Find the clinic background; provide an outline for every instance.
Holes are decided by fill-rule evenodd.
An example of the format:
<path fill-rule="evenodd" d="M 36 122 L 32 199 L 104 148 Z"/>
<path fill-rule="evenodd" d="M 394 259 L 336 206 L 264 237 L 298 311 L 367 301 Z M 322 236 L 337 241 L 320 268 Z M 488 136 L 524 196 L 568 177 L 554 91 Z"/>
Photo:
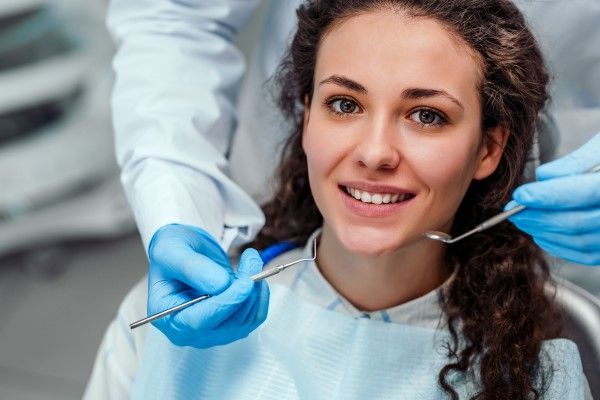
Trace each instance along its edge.
<path fill-rule="evenodd" d="M 0 399 L 79 399 L 83 393 L 101 337 L 127 291 L 146 272 L 146 258 L 118 178 L 118 169 L 114 158 L 109 99 L 113 76 L 110 68 L 113 46 L 104 26 L 106 2 L 101 0 L 2 0 L 0 4 L 0 305 Z M 551 258 L 554 271 L 600 298 L 600 269 L 567 264 Z M 238 40 L 242 51 L 249 57 L 261 26 L 267 1 L 263 1 L 262 7 Z M 561 139 L 558 155 L 569 153 L 596 133 L 583 126 Z"/>

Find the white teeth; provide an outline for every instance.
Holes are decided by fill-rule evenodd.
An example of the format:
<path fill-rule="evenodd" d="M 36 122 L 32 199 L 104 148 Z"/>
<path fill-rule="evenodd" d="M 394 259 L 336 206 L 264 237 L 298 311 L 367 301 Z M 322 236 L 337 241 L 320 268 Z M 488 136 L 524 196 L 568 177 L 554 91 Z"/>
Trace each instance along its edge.
<path fill-rule="evenodd" d="M 370 193 L 365 191 L 361 191 L 355 188 L 345 187 L 346 191 L 353 197 L 358 200 L 367 203 L 380 204 L 384 203 L 385 204 L 394 203 L 399 201 L 403 201 L 407 199 L 411 196 L 409 193 L 399 194 L 383 193 L 385 194 L 377 193 Z"/>

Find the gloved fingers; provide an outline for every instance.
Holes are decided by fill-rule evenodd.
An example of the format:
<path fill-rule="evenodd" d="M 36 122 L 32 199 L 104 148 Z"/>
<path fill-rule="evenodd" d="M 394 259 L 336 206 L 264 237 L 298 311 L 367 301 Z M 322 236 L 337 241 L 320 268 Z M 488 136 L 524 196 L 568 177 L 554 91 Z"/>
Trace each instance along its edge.
<path fill-rule="evenodd" d="M 168 243 L 156 245 L 150 255 L 150 266 L 151 270 L 158 270 L 162 279 L 170 280 L 175 279 L 196 290 L 201 293 L 209 294 L 213 295 L 221 292 L 230 285 L 231 280 L 230 271 L 203 254 L 198 253 L 186 244 L 180 243 L 166 247 Z M 153 280 L 156 274 L 152 274 Z"/>
<path fill-rule="evenodd" d="M 518 204 L 515 200 L 511 200 L 512 201 L 508 201 L 510 202 L 506 204 L 503 210 L 504 212 L 507 211 L 508 211 L 518 206 L 519 206 L 519 202 Z"/>
<path fill-rule="evenodd" d="M 251 333 L 259 327 L 261 323 L 260 323 L 255 320 L 251 322 L 251 323 L 243 325 L 235 334 L 236 334 L 237 339 L 240 339 L 248 337 Z"/>
<path fill-rule="evenodd" d="M 600 173 L 589 174 L 565 177 L 525 184 L 517 188 L 513 194 L 513 199 L 520 204 L 533 208 L 546 209 L 571 209 L 600 207 Z"/>
<path fill-rule="evenodd" d="M 246 336 L 266 319 L 266 309 L 268 309 L 269 289 L 266 281 L 261 281 L 255 283 L 251 296 L 248 298 L 236 313 L 222 323 L 218 328 L 220 332 L 231 327 L 241 332 L 247 329 L 247 332 L 242 337 Z M 253 249 L 247 249 L 242 255 L 238 268 L 238 276 L 251 276 L 261 271 L 264 263 L 257 252 Z"/>
<path fill-rule="evenodd" d="M 268 285 L 266 281 L 256 282 L 253 292 L 254 292 L 254 296 L 253 303 L 247 307 L 243 312 L 237 313 L 234 315 L 235 321 L 239 326 L 259 326 L 266 318 L 266 313 L 268 309 L 269 293 Z"/>
<path fill-rule="evenodd" d="M 255 249 L 246 249 L 243 253 L 239 261 L 237 275 L 230 287 L 223 292 L 206 300 L 181 311 L 177 313 L 174 323 L 183 327 L 188 326 L 194 329 L 211 329 L 218 326 L 231 317 L 237 312 L 247 312 L 252 309 L 244 310 L 244 307 L 251 307 L 253 302 L 251 297 L 254 290 L 254 282 L 249 278 L 253 275 L 261 271 L 264 263 Z M 249 301 L 251 304 L 244 304 Z"/>
<path fill-rule="evenodd" d="M 600 265 L 600 259 L 599 252 L 588 252 L 575 250 L 563 247 L 562 245 L 546 241 L 542 239 L 533 239 L 537 244 L 549 254 L 574 263 L 591 266 Z"/>
<path fill-rule="evenodd" d="M 544 232 L 544 234 L 538 236 L 538 239 L 543 241 L 546 244 L 552 245 L 557 248 L 564 248 L 582 252 L 583 253 L 591 253 L 593 252 L 600 253 L 600 233 L 596 232 L 574 235 L 548 232 Z"/>
<path fill-rule="evenodd" d="M 153 236 L 149 246 L 150 269 L 156 271 L 151 278 L 168 280 L 175 279 L 180 281 L 202 293 L 213 294 L 219 293 L 229 286 L 232 270 L 226 254 L 216 241 L 206 232 L 199 228 L 185 225 L 171 224 L 160 228 Z"/>
<path fill-rule="evenodd" d="M 594 136 L 594 137 L 581 147 L 573 152 L 565 156 L 551 162 L 542 165 L 536 169 L 536 176 L 539 181 L 565 176 L 581 174 L 588 170 L 600 162 L 600 132 Z"/>
<path fill-rule="evenodd" d="M 184 303 L 192 299 L 202 295 L 188 286 L 176 280 L 169 280 L 152 278 L 152 269 L 149 275 L 148 294 L 147 309 L 148 315 L 154 314 Z M 167 321 L 172 316 L 166 316 L 162 320 Z M 157 327 L 161 324 L 155 324 Z"/>
<path fill-rule="evenodd" d="M 242 253 L 238 267 L 237 276 L 241 278 L 248 277 L 248 278 L 260 272 L 263 267 L 263 263 L 262 259 L 257 251 L 253 249 L 247 249 Z M 224 324 L 241 325 L 249 318 L 249 315 L 255 313 L 255 306 L 259 300 L 261 285 L 260 287 L 260 282 L 255 284 L 252 293 L 236 313 L 224 322 Z"/>
<path fill-rule="evenodd" d="M 158 229 L 154 234 L 149 245 L 148 253 L 152 254 L 156 251 L 155 247 L 161 247 L 165 249 L 157 251 L 161 252 L 172 246 L 182 246 L 192 248 L 195 252 L 203 254 L 207 256 L 217 263 L 225 268 L 230 267 L 229 263 L 229 259 L 226 253 L 212 236 L 207 232 L 200 228 L 191 225 L 175 224 L 169 224 Z"/>
<path fill-rule="evenodd" d="M 247 337 L 252 332 L 256 329 L 266 320 L 268 313 L 270 293 L 267 282 L 260 282 L 260 293 L 258 303 L 253 309 L 254 312 L 249 315 L 250 319 L 237 326 L 230 326 L 224 329 L 219 329 L 219 332 L 224 336 L 221 336 L 228 339 L 221 344 L 226 344 L 239 339 Z"/>
<path fill-rule="evenodd" d="M 245 338 L 256 328 L 256 326 L 244 325 L 245 326 L 232 327 L 234 326 L 225 329 L 219 328 L 218 333 L 211 333 L 209 338 L 202 343 L 202 347 L 210 347 L 222 345 L 226 345 L 238 340 Z"/>
<path fill-rule="evenodd" d="M 179 346 L 192 346 L 198 348 L 207 348 L 220 345 L 225 345 L 247 336 L 251 330 L 248 326 L 235 326 L 231 325 L 227 327 L 218 326 L 213 329 L 199 330 L 194 330 L 188 326 L 182 325 L 180 321 L 169 320 L 170 316 L 164 318 L 153 322 L 161 331 L 162 326 L 155 324 L 161 321 L 165 328 L 163 331 L 171 342 Z"/>
<path fill-rule="evenodd" d="M 187 330 L 196 331 L 207 331 L 219 325 L 234 314 L 248 298 L 251 294 L 254 286 L 254 282 L 247 278 L 238 278 L 223 292 L 175 313 L 173 316 L 171 325 L 175 329 L 183 331 Z"/>
<path fill-rule="evenodd" d="M 191 299 L 189 293 L 197 293 L 184 285 L 176 281 L 157 281 L 149 284 L 148 293 L 148 299 L 147 310 L 149 315 L 152 314 L 163 311 L 169 308 L 183 303 Z"/>
<path fill-rule="evenodd" d="M 268 311 L 269 301 L 269 291 L 268 286 L 265 282 L 261 282 L 265 289 L 261 291 L 259 303 L 257 307 L 253 308 L 254 313 L 252 313 L 252 318 L 247 321 L 243 324 L 240 327 L 232 336 L 235 335 L 237 340 L 246 337 L 260 326 L 266 319 Z"/>
<path fill-rule="evenodd" d="M 151 291 L 149 292 L 148 303 L 148 315 L 154 314 L 184 303 L 200 296 L 196 291 L 188 288 L 180 291 L 176 291 L 165 296 L 160 296 Z M 185 331 L 178 329 L 173 333 L 173 326 L 180 327 L 176 319 L 178 312 L 174 312 L 152 322 L 152 324 L 169 336 L 170 340 L 174 333 L 178 334 L 185 333 Z"/>
<path fill-rule="evenodd" d="M 150 268 L 148 278 L 148 297 L 151 298 L 159 299 L 190 289 L 190 288 L 181 282 L 171 279 L 164 279 L 160 273 L 160 271 L 156 271 Z"/>
<path fill-rule="evenodd" d="M 261 284 L 259 300 L 258 306 L 255 314 L 254 321 L 252 321 L 252 325 L 256 327 L 260 325 L 266 320 L 268 313 L 270 297 L 270 290 L 267 282 L 262 281 Z"/>
<path fill-rule="evenodd" d="M 224 268 L 231 269 L 228 255 L 214 238 L 209 233 L 198 227 L 186 225 L 179 225 L 188 230 L 184 238 L 189 246 L 196 252 L 206 256 Z"/>
<path fill-rule="evenodd" d="M 172 342 L 182 345 L 193 345 L 197 347 L 208 347 L 212 342 L 214 345 L 230 343 L 240 337 L 246 336 L 250 331 L 247 321 L 253 318 L 256 306 L 261 294 L 260 286 L 256 285 L 249 277 L 260 271 L 263 264 L 261 258 L 255 250 L 248 250 L 242 255 L 237 275 L 230 286 L 223 292 L 194 305 L 158 320 L 156 325 L 167 335 Z M 156 292 L 164 291 L 169 294 L 154 301 L 163 309 L 182 303 L 200 295 L 196 290 L 172 291 L 176 289 L 182 289 L 171 281 L 155 280 Z M 160 267 L 155 275 L 160 278 Z"/>
<path fill-rule="evenodd" d="M 600 207 L 593 209 L 571 210 L 544 210 L 527 208 L 520 212 L 510 217 L 509 220 L 517 226 L 521 230 L 535 237 L 543 237 L 548 233 L 553 233 L 569 235 L 573 237 L 589 233 L 591 234 L 600 232 Z M 506 208 L 511 206 L 511 202 Z"/>
<path fill-rule="evenodd" d="M 233 315 L 221 323 L 218 327 L 236 326 L 238 327 L 245 324 L 250 315 L 252 315 L 255 313 L 255 309 L 258 304 L 260 293 L 259 288 L 259 284 L 255 282 L 255 284 L 250 295 L 246 300 Z"/>
<path fill-rule="evenodd" d="M 256 250 L 252 248 L 248 248 L 241 255 L 237 270 L 237 277 L 250 277 L 262 271 L 263 266 L 264 264 L 259 254 Z"/>

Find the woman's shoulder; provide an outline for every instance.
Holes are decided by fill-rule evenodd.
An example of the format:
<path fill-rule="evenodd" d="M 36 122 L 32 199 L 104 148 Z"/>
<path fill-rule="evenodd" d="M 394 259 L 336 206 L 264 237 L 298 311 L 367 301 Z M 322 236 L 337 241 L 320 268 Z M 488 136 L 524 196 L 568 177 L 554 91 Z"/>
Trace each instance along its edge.
<path fill-rule="evenodd" d="M 540 353 L 540 361 L 543 376 L 540 378 L 545 379 L 548 385 L 545 399 L 591 399 L 589 392 L 589 387 L 584 374 L 580 355 L 577 346 L 572 340 L 562 338 L 543 341 Z"/>

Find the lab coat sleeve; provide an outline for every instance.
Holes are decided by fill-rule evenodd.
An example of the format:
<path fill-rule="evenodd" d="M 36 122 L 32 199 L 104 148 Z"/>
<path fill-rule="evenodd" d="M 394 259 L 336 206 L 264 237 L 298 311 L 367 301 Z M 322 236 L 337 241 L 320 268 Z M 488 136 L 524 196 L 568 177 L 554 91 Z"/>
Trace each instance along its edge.
<path fill-rule="evenodd" d="M 243 242 L 251 239 L 262 226 L 265 218 L 256 203 L 228 177 L 228 163 L 226 158 L 235 124 L 235 102 L 244 67 L 243 58 L 232 42 L 236 33 L 248 20 L 259 0 L 112 0 L 109 7 L 107 23 L 117 47 L 113 65 L 116 74 L 112 102 L 117 160 L 121 168 L 121 179 L 134 214 L 146 249 L 154 232 L 162 226 L 171 223 L 184 223 L 199 226 L 211 233 L 226 250 L 235 241 Z"/>

